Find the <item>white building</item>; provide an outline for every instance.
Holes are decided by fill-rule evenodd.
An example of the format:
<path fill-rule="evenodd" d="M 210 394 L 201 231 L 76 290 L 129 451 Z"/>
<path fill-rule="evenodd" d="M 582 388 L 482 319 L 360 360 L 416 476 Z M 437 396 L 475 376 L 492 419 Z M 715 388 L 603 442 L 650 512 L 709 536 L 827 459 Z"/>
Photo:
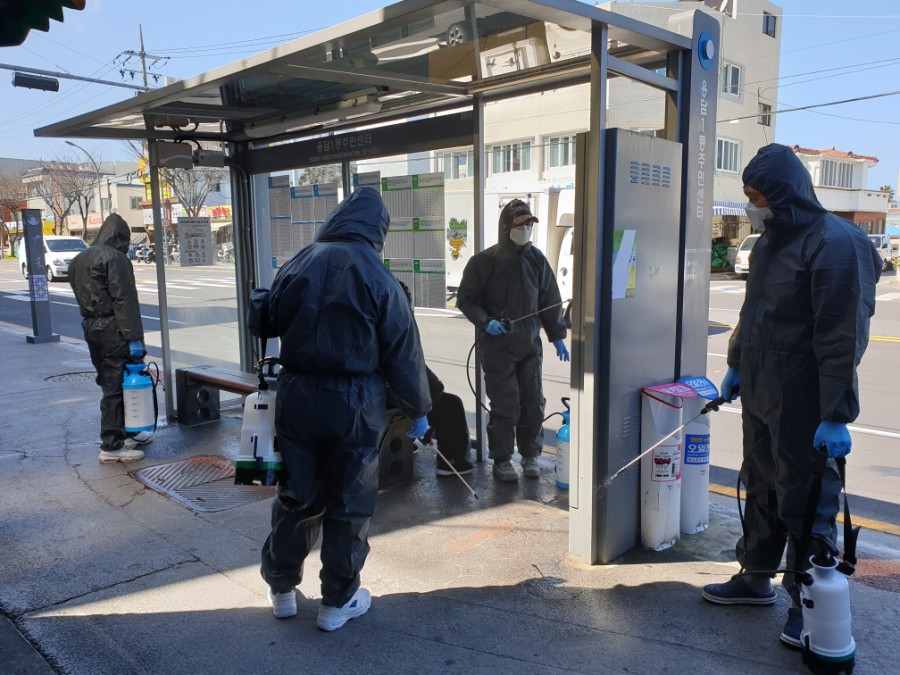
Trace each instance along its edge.
<path fill-rule="evenodd" d="M 761 146 L 774 141 L 776 116 L 772 114 L 777 96 L 781 34 L 781 8 L 766 0 L 685 0 L 659 3 L 610 2 L 601 8 L 686 35 L 691 34 L 693 11 L 701 10 L 717 18 L 721 26 L 720 75 L 712 235 L 738 239 L 744 219 L 741 171 Z M 565 235 L 573 224 L 576 134 L 587 130 L 589 119 L 589 86 L 579 85 L 491 103 L 486 107 L 484 133 L 488 164 L 485 195 L 488 218 L 484 231 L 488 246 L 498 240 L 492 219 L 511 198 L 526 199 L 541 222 L 533 238 L 556 269 L 562 247 L 571 245 Z M 589 52 L 588 36 L 546 23 L 541 30 L 531 28 L 523 38 L 482 53 L 483 67 L 494 73 L 548 63 Z M 428 171 L 444 171 L 446 182 L 446 218 L 472 223 L 472 151 L 462 148 L 435 153 L 425 169 L 419 156 L 360 163 L 360 171 L 380 170 L 383 176 Z M 612 78 L 608 86 L 607 125 L 653 134 L 664 126 L 665 102 L 663 92 L 624 78 Z M 456 285 L 472 247 L 466 247 L 457 260 L 448 260 L 448 285 Z M 628 46 L 611 44 L 612 53 Z"/>
<path fill-rule="evenodd" d="M 876 166 L 878 161 L 876 157 L 839 151 L 834 148 L 822 150 L 804 148 L 794 145 L 793 150 L 810 172 L 817 197 L 822 205 L 829 211 L 859 225 L 867 234 L 884 234 L 890 198 L 889 193 L 867 188 L 869 168 Z"/>
<path fill-rule="evenodd" d="M 692 12 L 698 9 L 716 17 L 721 27 L 721 41 L 719 57 L 719 90 L 717 102 L 717 126 L 716 168 L 713 202 L 713 236 L 740 239 L 746 221 L 743 208 L 746 203 L 741 176 L 744 167 L 761 147 L 774 142 L 777 115 L 773 114 L 777 102 L 782 22 L 782 8 L 767 0 L 681 0 L 677 2 L 640 3 L 616 2 L 605 4 L 603 8 L 686 35 L 690 33 Z M 610 100 L 616 90 L 623 104 L 609 107 L 608 125 L 651 131 L 661 126 L 662 96 L 622 79 L 610 82 Z"/>

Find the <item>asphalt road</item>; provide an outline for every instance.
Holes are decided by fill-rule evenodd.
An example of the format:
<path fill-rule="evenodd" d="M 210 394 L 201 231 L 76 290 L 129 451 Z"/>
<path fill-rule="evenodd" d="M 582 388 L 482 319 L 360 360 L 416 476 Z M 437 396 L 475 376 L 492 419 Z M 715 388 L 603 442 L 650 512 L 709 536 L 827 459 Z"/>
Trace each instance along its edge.
<path fill-rule="evenodd" d="M 894 369 L 900 361 L 900 282 L 892 273 L 879 283 L 877 311 L 873 320 L 869 347 L 859 371 L 862 413 L 851 429 L 855 446 L 848 465 L 848 491 L 853 497 L 854 514 L 900 526 L 900 420 L 893 410 L 899 400 Z M 185 268 L 176 265 L 165 267 L 171 343 L 175 365 L 219 364 L 234 366 L 238 361 L 238 345 L 234 271 L 231 265 Z M 416 314 L 429 365 L 444 381 L 447 389 L 472 402 L 466 365 L 475 330 L 456 310 L 417 309 Z M 728 336 L 744 298 L 742 281 L 713 281 L 711 285 L 707 376 L 718 385 L 726 369 L 725 358 Z M 712 417 L 712 483 L 734 486 L 741 455 L 740 401 L 724 407 Z M 18 272 L 14 261 L 4 260 L 0 262 L 0 322 L 31 328 L 31 317 L 27 282 Z M 135 264 L 148 352 L 153 356 L 161 356 L 156 265 Z M 50 283 L 52 331 L 62 335 L 82 339 L 78 309 L 67 282 Z M 545 343 L 544 366 L 544 389 L 548 413 L 562 410 L 561 397 L 569 395 L 569 365 L 559 361 L 552 346 Z M 548 444 L 560 422 L 555 417 L 546 423 Z M 469 423 L 474 429 L 474 412 L 470 410 Z M 474 376 L 474 365 L 467 370 Z"/>

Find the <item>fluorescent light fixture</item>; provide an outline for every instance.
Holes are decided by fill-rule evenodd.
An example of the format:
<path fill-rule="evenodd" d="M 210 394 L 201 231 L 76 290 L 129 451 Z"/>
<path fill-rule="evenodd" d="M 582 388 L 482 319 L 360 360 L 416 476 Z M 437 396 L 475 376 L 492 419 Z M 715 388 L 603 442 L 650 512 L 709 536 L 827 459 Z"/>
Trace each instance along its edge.
<path fill-rule="evenodd" d="M 379 100 L 369 96 L 359 96 L 331 104 L 323 105 L 311 110 L 293 115 L 286 115 L 249 124 L 245 127 L 244 132 L 249 138 L 258 139 L 301 130 L 308 127 L 312 127 L 380 111 L 382 106 Z"/>

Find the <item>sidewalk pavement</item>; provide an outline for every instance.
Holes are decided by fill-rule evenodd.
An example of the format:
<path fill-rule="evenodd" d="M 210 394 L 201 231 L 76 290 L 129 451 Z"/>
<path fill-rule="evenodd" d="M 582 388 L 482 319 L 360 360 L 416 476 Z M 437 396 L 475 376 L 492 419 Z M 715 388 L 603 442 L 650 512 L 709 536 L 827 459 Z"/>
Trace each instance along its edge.
<path fill-rule="evenodd" d="M 495 485 L 487 461 L 469 476 L 481 500 L 475 500 L 455 477 L 435 478 L 433 456 L 424 450 L 417 457 L 413 484 L 380 492 L 363 581 L 374 597 L 370 612 L 334 633 L 319 632 L 314 624 L 319 598 L 317 556 L 308 561 L 297 618 L 281 621 L 273 618 L 258 570 L 259 548 L 268 530 L 269 498 L 219 512 L 197 512 L 133 479 L 131 471 L 206 454 L 232 458 L 237 450 L 241 422 L 231 418 L 196 428 L 161 427 L 142 462 L 131 465 L 98 465 L 99 389 L 93 382 L 87 349 L 76 341 L 28 345 L 23 328 L 0 325 L 0 362 L 4 384 L 0 398 L 0 608 L 0 673 L 153 674 L 308 673 L 662 673 L 805 673 L 799 654 L 780 645 L 778 638 L 789 601 L 781 589 L 775 607 L 719 607 L 701 601 L 700 588 L 707 583 L 726 580 L 737 571 L 732 552 L 740 527 L 733 499 L 711 494 L 711 528 L 661 553 L 636 550 L 611 565 L 590 567 L 567 559 L 567 497 L 554 486 L 552 456 L 541 457 L 542 480 Z M 861 540 L 863 562 L 851 588 L 859 674 L 897 672 L 899 615 L 896 537 L 864 531 Z"/>

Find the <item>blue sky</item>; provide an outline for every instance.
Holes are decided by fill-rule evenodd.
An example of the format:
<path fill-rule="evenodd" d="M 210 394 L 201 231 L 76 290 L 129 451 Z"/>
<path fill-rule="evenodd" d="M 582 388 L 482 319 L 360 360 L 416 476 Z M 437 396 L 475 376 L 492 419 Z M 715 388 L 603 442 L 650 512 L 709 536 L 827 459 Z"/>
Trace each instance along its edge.
<path fill-rule="evenodd" d="M 83 12 L 66 11 L 64 23 L 52 22 L 50 32 L 32 31 L 22 47 L 0 48 L 0 62 L 121 82 L 120 66 L 113 61 L 123 50 L 138 51 L 138 26 L 142 25 L 146 52 L 169 58 L 151 71 L 179 78 L 192 76 L 339 22 L 386 6 L 385 0 L 332 0 L 328 2 L 263 0 L 244 3 L 216 0 L 155 0 L 150 4 L 127 0 L 89 0 Z M 845 0 L 783 0 L 782 51 L 777 110 L 900 91 L 900 1 L 874 0 L 852 3 Z M 889 184 L 896 188 L 900 163 L 900 96 L 889 96 L 778 115 L 775 141 L 817 149 L 831 148 L 879 157 L 879 165 L 869 172 L 869 188 Z M 35 159 L 71 150 L 60 140 L 35 139 L 31 130 L 132 96 L 130 90 L 61 79 L 59 94 L 11 87 L 11 71 L 0 71 L 0 156 Z M 115 144 L 75 140 L 106 160 L 128 158 Z M 139 73 L 134 81 L 127 72 L 124 81 L 139 83 Z M 239 14 L 238 7 L 251 8 L 252 12 Z M 139 68 L 134 58 L 125 68 Z"/>

